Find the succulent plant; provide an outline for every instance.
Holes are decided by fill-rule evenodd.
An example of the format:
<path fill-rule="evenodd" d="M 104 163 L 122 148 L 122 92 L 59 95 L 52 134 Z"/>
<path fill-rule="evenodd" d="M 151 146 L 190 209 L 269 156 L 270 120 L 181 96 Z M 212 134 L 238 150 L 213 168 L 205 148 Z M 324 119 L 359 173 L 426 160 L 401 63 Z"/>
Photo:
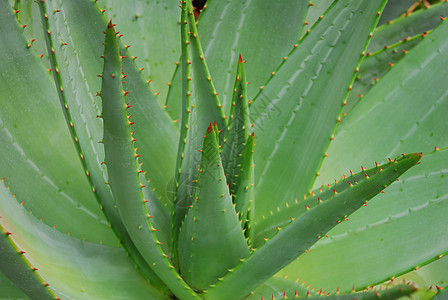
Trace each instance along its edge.
<path fill-rule="evenodd" d="M 328 299 L 397 299 L 405 295 L 423 299 L 446 297 L 448 236 L 448 176 L 448 134 L 446 118 L 448 111 L 448 43 L 447 2 L 366 0 L 306 1 L 208 1 L 199 16 L 190 1 L 177 1 L 0 0 L 0 179 L 0 298 L 29 299 L 279 299 L 328 295 Z"/>

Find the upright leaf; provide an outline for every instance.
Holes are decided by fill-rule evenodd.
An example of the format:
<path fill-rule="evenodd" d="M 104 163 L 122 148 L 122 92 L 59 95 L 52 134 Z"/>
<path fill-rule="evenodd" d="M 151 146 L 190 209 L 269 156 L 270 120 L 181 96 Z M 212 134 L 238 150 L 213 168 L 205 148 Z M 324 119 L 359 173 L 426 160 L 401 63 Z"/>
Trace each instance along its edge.
<path fill-rule="evenodd" d="M 182 112 L 182 121 L 178 152 L 178 158 L 176 167 L 175 206 L 173 220 L 173 250 L 177 249 L 177 242 L 180 225 L 184 218 L 192 201 L 193 186 L 192 181 L 197 178 L 201 156 L 198 150 L 202 149 L 203 136 L 210 123 L 217 123 L 218 128 L 226 129 L 226 122 L 210 76 L 204 56 L 196 27 L 191 3 L 185 0 L 182 5 L 181 37 L 182 49 Z M 218 138 L 222 141 L 225 134 L 225 130 L 223 130 Z"/>
<path fill-rule="evenodd" d="M 136 145 L 140 149 L 141 159 L 144 163 L 141 167 L 145 173 L 146 185 L 154 191 L 155 195 L 159 198 L 165 209 L 167 214 L 171 213 L 173 209 L 172 196 L 171 191 L 173 183 L 173 171 L 175 166 L 177 151 L 177 144 L 179 137 L 179 133 L 169 116 L 158 102 L 156 98 L 143 78 L 129 54 L 120 43 L 120 48 L 122 55 L 123 87 L 127 93 L 126 100 L 132 107 L 129 112 L 133 115 L 135 133 Z"/>
<path fill-rule="evenodd" d="M 206 289 L 227 273 L 227 270 L 237 265 L 240 259 L 244 258 L 250 253 L 229 193 L 223 168 L 217 139 L 218 131 L 210 124 L 205 134 L 199 175 L 194 195 L 194 201 L 181 228 L 179 239 L 179 253 L 180 269 L 184 278 L 193 288 L 201 290 Z"/>
<path fill-rule="evenodd" d="M 202 11 L 198 29 L 209 68 L 223 107 L 223 111 L 226 116 L 230 114 L 233 95 L 233 82 L 237 72 L 234 67 L 237 63 L 239 52 L 247 61 L 246 69 L 249 81 L 248 92 L 249 99 L 253 99 L 259 88 L 287 55 L 293 45 L 298 42 L 298 38 L 304 24 L 309 2 L 308 0 L 282 0 L 268 1 L 209 1 Z M 168 106 L 180 105 L 176 98 L 169 98 Z M 174 81 L 170 89 L 175 88 L 180 82 Z M 173 117 L 178 120 L 181 117 Z"/>
<path fill-rule="evenodd" d="M 241 55 L 240 55 L 232 102 L 232 107 L 227 134 L 222 149 L 222 158 L 225 173 L 230 192 L 232 196 L 243 227 L 245 227 L 249 202 L 252 201 L 253 170 L 253 156 L 254 138 L 253 134 L 249 137 L 249 132 L 251 129 L 249 114 L 249 105 L 247 97 L 247 85 L 244 65 Z"/>
<path fill-rule="evenodd" d="M 258 95 L 251 106 L 250 111 L 257 136 L 257 148 L 254 154 L 256 169 L 255 179 L 256 219 L 259 220 L 284 203 L 309 192 L 315 179 L 330 142 L 346 97 L 369 39 L 386 1 L 380 0 L 336 1 L 290 54 Z"/>
<path fill-rule="evenodd" d="M 159 239 L 155 232 L 158 224 L 164 223 L 164 215 L 160 213 L 161 202 L 149 191 L 144 191 L 145 187 L 142 183 L 144 178 L 138 162 L 138 155 L 134 146 L 134 140 L 130 127 L 133 123 L 129 119 L 127 112 L 128 106 L 125 101 L 125 94 L 122 88 L 121 65 L 118 43 L 113 25 L 109 23 L 106 32 L 104 60 L 103 82 L 101 96 L 103 100 L 104 136 L 103 140 L 105 147 L 105 160 L 108 168 L 109 182 L 124 224 L 135 245 L 148 264 L 171 290 L 175 294 L 186 299 L 194 299 L 198 298 L 195 294 L 178 275 L 168 258 L 167 251 L 169 241 L 165 241 L 165 246 Z M 150 204 L 147 210 L 146 202 Z M 150 199 L 144 199 L 147 195 Z"/>

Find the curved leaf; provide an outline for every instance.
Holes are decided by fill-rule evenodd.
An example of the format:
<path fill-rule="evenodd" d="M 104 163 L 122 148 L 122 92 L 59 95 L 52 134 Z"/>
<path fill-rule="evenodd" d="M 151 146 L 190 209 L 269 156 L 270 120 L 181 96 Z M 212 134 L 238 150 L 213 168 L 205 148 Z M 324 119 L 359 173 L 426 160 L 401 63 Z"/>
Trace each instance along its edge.
<path fill-rule="evenodd" d="M 448 248 L 448 241 L 442 237 L 447 234 L 448 223 L 445 217 L 448 203 L 448 148 L 423 156 L 420 164 L 401 177 L 399 181 L 390 186 L 383 195 L 376 197 L 363 209 L 350 216 L 348 221 L 341 224 L 328 233 L 328 238 L 322 239 L 297 261 L 280 272 L 283 275 L 293 276 L 300 273 L 300 278 L 312 284 L 316 284 L 325 289 L 333 291 L 339 287 L 342 292 L 351 290 L 354 285 L 356 289 L 364 288 L 372 284 L 380 283 L 428 263 L 447 252 Z M 316 266 L 326 266 L 320 268 Z"/>
<path fill-rule="evenodd" d="M 286 202 L 309 192 L 328 147 L 347 93 L 355 75 L 361 58 L 385 2 L 384 0 L 336 1 L 323 17 L 294 49 L 258 95 L 250 107 L 251 118 L 257 135 L 257 148 L 254 154 L 255 174 L 256 221 L 260 220 Z"/>
<path fill-rule="evenodd" d="M 92 243 L 68 236 L 47 226 L 27 212 L 10 194 L 3 184 L 0 184 L 0 224 L 3 229 L 11 233 L 9 237 L 16 249 L 24 252 L 23 257 L 27 260 L 29 269 L 42 279 L 56 296 L 64 298 L 68 295 L 77 299 L 122 298 L 131 297 L 135 299 L 149 297 L 156 299 L 166 299 L 163 295 L 152 286 L 148 282 L 135 268 L 122 248 L 111 247 Z M 2 251 L 2 269 L 13 263 L 12 258 Z M 22 274 L 20 280 L 23 285 L 25 276 Z M 30 295 L 34 300 L 36 295 Z"/>
<path fill-rule="evenodd" d="M 85 237 L 87 240 L 117 246 L 118 241 L 109 227 L 86 179 L 85 174 L 64 121 L 54 84 L 50 75 L 34 51 L 27 46 L 27 41 L 23 34 L 22 28 L 16 21 L 11 10 L 6 1 L 0 1 L 0 20 L 1 24 L 0 39 L 0 78 L 2 85 L 0 92 L 0 146 L 2 157 L 0 164 L 0 178 L 6 177 L 8 182 L 17 193 L 17 202 L 23 202 L 25 208 L 50 226 L 55 226 L 57 230 L 70 234 L 81 239 Z"/>
<path fill-rule="evenodd" d="M 163 225 L 169 220 L 167 215 L 161 214 L 161 204 L 158 198 L 150 191 L 145 191 L 142 182 L 144 178 L 138 162 L 138 155 L 134 146 L 134 139 L 130 128 L 132 124 L 127 113 L 128 106 L 125 101 L 125 93 L 122 88 L 121 65 L 118 43 L 113 25 L 109 23 L 106 32 L 104 59 L 103 83 L 101 93 L 103 102 L 104 136 L 103 140 L 105 147 L 105 160 L 108 170 L 109 182 L 125 227 L 136 247 L 148 264 L 170 289 L 174 294 L 185 299 L 195 299 L 199 298 L 186 284 L 177 273 L 168 258 L 168 253 L 170 241 L 166 236 L 169 232 L 169 226 Z M 160 229 L 160 234 L 154 233 Z M 149 203 L 148 210 L 145 204 Z"/>
<path fill-rule="evenodd" d="M 205 299 L 226 299 L 230 297 L 239 298 L 247 295 L 253 289 L 261 284 L 290 263 L 307 250 L 332 228 L 348 215 L 360 208 L 367 201 L 380 192 L 420 160 L 422 154 L 414 154 L 406 155 L 395 161 L 391 161 L 387 167 L 377 167 L 375 173 L 361 182 L 349 185 L 348 189 L 340 193 L 334 192 L 329 199 L 318 204 L 296 218 L 291 217 L 291 222 L 283 228 L 279 228 L 275 236 L 270 239 L 263 245 L 256 249 L 234 269 L 213 287 L 204 293 Z"/>

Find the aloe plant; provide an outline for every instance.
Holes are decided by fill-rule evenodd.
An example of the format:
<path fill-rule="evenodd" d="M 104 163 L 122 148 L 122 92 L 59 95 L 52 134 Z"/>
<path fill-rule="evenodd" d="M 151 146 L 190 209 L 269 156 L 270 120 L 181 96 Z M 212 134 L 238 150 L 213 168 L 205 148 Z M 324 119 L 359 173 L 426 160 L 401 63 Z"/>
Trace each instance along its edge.
<path fill-rule="evenodd" d="M 396 299 L 406 296 L 423 299 L 443 299 L 447 282 L 447 233 L 448 157 L 447 102 L 448 24 L 444 19 L 448 9 L 446 1 L 413 5 L 408 1 L 364 0 L 314 1 L 207 1 L 197 21 L 191 1 L 126 1 L 0 0 L 0 129 L 0 286 L 0 298 L 41 299 L 279 299 L 328 295 L 328 299 Z"/>

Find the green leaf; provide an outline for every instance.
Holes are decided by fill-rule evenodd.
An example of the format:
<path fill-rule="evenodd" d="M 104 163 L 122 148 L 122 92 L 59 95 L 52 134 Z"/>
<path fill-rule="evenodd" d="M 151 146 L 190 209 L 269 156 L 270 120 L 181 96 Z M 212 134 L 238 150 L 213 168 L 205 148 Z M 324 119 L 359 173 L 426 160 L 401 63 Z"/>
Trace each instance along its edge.
<path fill-rule="evenodd" d="M 159 1 L 153 0 L 147 1 L 131 0 L 99 0 L 97 3 L 101 9 L 105 9 L 104 14 L 108 19 L 112 19 L 117 25 L 117 30 L 123 35 L 122 40 L 125 44 L 130 46 L 129 51 L 131 55 L 136 56 L 139 67 L 143 67 L 142 74 L 151 81 L 151 85 L 156 92 L 159 93 L 158 99 L 161 104 L 165 104 L 168 87 L 167 83 L 169 83 L 176 66 L 174 64 L 179 58 L 181 50 L 179 44 L 179 32 L 180 28 L 179 19 L 180 12 L 178 0 Z"/>
<path fill-rule="evenodd" d="M 379 0 L 373 1 L 366 0 L 362 1 L 336 1 L 321 20 L 315 24 L 311 31 L 291 53 L 256 98 L 250 108 L 251 118 L 257 134 L 257 147 L 254 155 L 255 167 L 255 198 L 257 199 L 256 218 L 257 222 L 284 203 L 310 191 L 328 147 L 347 93 L 355 75 L 361 58 L 385 1 Z"/>
<path fill-rule="evenodd" d="M 301 39 L 310 31 L 312 27 L 319 19 L 319 17 L 323 16 L 326 11 L 331 5 L 334 2 L 331 0 L 313 0 L 315 1 L 310 1 L 310 5 L 307 12 L 306 17 L 305 25 L 303 27 L 301 34 Z"/>
<path fill-rule="evenodd" d="M 447 298 L 448 294 L 448 289 L 442 289 L 444 290 L 440 290 L 437 295 L 433 298 L 431 299 L 434 300 L 442 300 Z"/>
<path fill-rule="evenodd" d="M 176 67 L 171 80 L 171 83 L 168 90 L 167 99 L 165 105 L 166 110 L 175 124 L 176 124 L 179 129 L 181 127 L 182 111 L 182 88 L 180 83 L 182 82 L 182 66 L 176 61 Z"/>
<path fill-rule="evenodd" d="M 46 35 L 48 51 L 52 67 L 52 71 L 62 108 L 65 117 L 85 172 L 94 193 L 97 198 L 105 208 L 109 219 L 119 219 L 117 209 L 112 209 L 114 202 L 109 186 L 104 184 L 107 180 L 106 167 L 102 164 L 104 157 L 104 147 L 99 143 L 102 138 L 102 120 L 97 117 L 101 112 L 100 98 L 96 96 L 100 89 L 100 79 L 96 77 L 102 72 L 102 62 L 100 58 L 103 51 L 102 41 L 105 22 L 95 4 L 91 1 L 85 0 L 77 2 L 63 2 L 59 0 L 50 0 L 46 2 L 38 2 L 43 13 L 47 18 L 42 17 L 46 30 L 50 33 Z M 54 10 L 48 9 L 50 7 L 55 8 Z M 97 26 L 98 23 L 104 26 Z"/>
<path fill-rule="evenodd" d="M 0 273 L 0 295 L 8 299 L 23 299 L 27 300 L 31 298 L 28 297 L 17 287 L 1 272 Z"/>
<path fill-rule="evenodd" d="M 246 69 L 248 78 L 251 84 L 248 85 L 248 96 L 251 100 L 258 91 L 258 87 L 264 84 L 270 75 L 288 54 L 292 47 L 297 42 L 304 23 L 306 13 L 309 2 L 305 0 L 298 1 L 292 0 L 277 0 L 268 2 L 260 1 L 210 1 L 202 11 L 198 29 L 210 72 L 222 105 L 224 114 L 228 116 L 231 110 L 233 94 L 233 81 L 236 76 L 236 71 L 234 67 L 237 63 L 239 52 L 247 61 Z M 178 105 L 180 99 L 172 98 L 167 104 L 172 107 Z M 170 91 L 178 86 L 180 82 L 173 81 Z M 180 117 L 173 117 L 173 119 L 180 119 Z M 173 96 L 179 93 L 173 92 Z"/>
<path fill-rule="evenodd" d="M 195 23 L 194 15 L 192 11 L 191 2 L 187 1 L 182 5 L 182 28 L 181 32 L 182 44 L 182 112 L 182 121 L 178 152 L 178 156 L 176 168 L 178 172 L 176 180 L 175 193 L 175 205 L 172 240 L 173 244 L 172 249 L 177 249 L 177 242 L 180 225 L 184 219 L 192 200 L 191 198 L 193 193 L 192 181 L 197 178 L 201 155 L 198 150 L 202 149 L 203 136 L 210 123 L 217 123 L 218 128 L 224 129 L 219 136 L 220 141 L 222 141 L 227 127 L 216 92 L 212 83 L 211 79 L 204 56 Z M 177 262 L 176 253 L 174 253 L 174 261 Z"/>
<path fill-rule="evenodd" d="M 390 0 L 383 11 L 380 19 L 378 23 L 378 26 L 386 23 L 401 16 L 402 14 L 406 13 L 409 8 L 417 1 L 413 0 Z"/>
<path fill-rule="evenodd" d="M 341 224 L 328 233 L 328 237 L 321 240 L 297 261 L 280 272 L 283 275 L 293 276 L 299 272 L 301 278 L 312 284 L 316 284 L 325 289 L 334 290 L 339 287 L 341 292 L 348 291 L 354 286 L 359 289 L 376 283 L 380 283 L 433 261 L 448 251 L 448 241 L 443 238 L 447 233 L 448 223 L 444 217 L 448 203 L 448 186 L 447 182 L 448 166 L 448 148 L 424 155 L 419 165 L 408 172 L 386 190 L 386 193 L 376 197 L 366 207 L 350 216 L 348 221 Z M 325 265 L 326 269 L 315 267 Z"/>
<path fill-rule="evenodd" d="M 5 1 L 0 1 L 0 25 L 2 29 L 0 33 L 0 78 L 2 85 L 0 92 L 0 150 L 2 157 L 0 164 L 0 178 L 6 177 L 8 183 L 17 193 L 17 201 L 22 202 L 25 208 L 50 226 L 55 226 L 57 230 L 81 239 L 85 237 L 87 240 L 117 246 L 119 242 L 109 227 L 86 179 L 85 174 L 64 121 L 54 84 L 50 75 L 33 49 L 27 46 L 28 40 L 24 37 L 22 27 L 18 24 L 9 6 Z"/>
<path fill-rule="evenodd" d="M 233 297 L 242 297 L 290 263 L 307 250 L 332 228 L 348 215 L 362 207 L 365 201 L 369 200 L 390 184 L 420 160 L 422 154 L 414 153 L 390 162 L 388 166 L 378 166 L 373 175 L 356 184 L 349 185 L 348 189 L 340 193 L 334 192 L 330 198 L 310 209 L 296 218 L 291 217 L 291 223 L 282 228 L 278 228 L 276 235 L 254 251 L 240 264 L 212 288 L 204 294 L 206 299 L 225 299 L 230 296 L 230 289 Z"/>
<path fill-rule="evenodd" d="M 136 250 L 122 222 L 109 186 L 105 184 L 108 180 L 104 163 L 104 148 L 101 142 L 103 136 L 101 119 L 99 118 L 101 105 L 98 95 L 100 79 L 96 76 L 102 72 L 102 62 L 103 46 L 101 42 L 105 39 L 103 33 L 106 23 L 95 3 L 85 0 L 77 2 L 62 2 L 58 0 L 50 0 L 45 3 L 39 2 L 43 14 L 49 17 L 44 20 L 51 33 L 47 36 L 53 71 L 54 79 L 59 90 L 59 96 L 66 119 L 86 174 L 97 201 L 101 203 L 104 212 L 107 216 L 107 220 L 125 248 L 131 253 L 132 258 L 155 285 L 163 288 L 164 284 L 156 277 Z M 167 245 L 169 240 L 169 233 L 168 228 L 165 232 L 165 238 L 161 238 Z M 58 8 L 47 12 L 47 7 Z M 165 212 L 166 220 L 169 212 Z M 122 74 L 117 74 L 120 78 Z"/>
<path fill-rule="evenodd" d="M 316 180 L 315 187 L 330 181 L 351 169 L 359 168 L 359 166 L 375 160 L 380 163 L 386 158 L 413 151 L 431 152 L 436 145 L 440 148 L 448 146 L 448 131 L 444 125 L 448 114 L 448 94 L 445 85 L 448 71 L 445 67 L 448 63 L 448 57 L 442 54 L 448 51 L 448 22 L 443 22 L 439 27 L 429 34 L 416 46 L 378 82 L 344 120 L 338 128 L 335 134 L 335 138 L 328 151 L 328 158 L 324 160 L 320 172 L 321 176 Z M 378 130 L 378 124 L 381 124 L 382 130 Z M 439 74 L 434 77 L 428 74 Z"/>
<path fill-rule="evenodd" d="M 350 113 L 351 109 L 362 100 L 363 97 L 385 74 L 393 68 L 396 63 L 399 63 L 400 59 L 424 38 L 420 35 L 418 35 L 413 37 L 404 39 L 404 40 L 392 45 L 390 45 L 373 53 L 368 53 L 366 57 L 362 62 L 359 68 L 359 72 L 356 77 L 354 83 L 353 81 L 352 89 L 348 96 L 346 105 L 343 110 L 343 115 Z"/>
<path fill-rule="evenodd" d="M 238 178 L 241 169 L 242 157 L 241 157 L 247 137 L 248 139 L 250 129 L 249 110 L 249 104 L 247 100 L 247 96 L 246 87 L 247 87 L 244 66 L 241 56 L 240 56 L 234 88 L 234 92 L 232 102 L 232 108 L 227 133 L 222 146 L 222 156 L 224 169 L 226 173 L 226 177 L 229 184 L 230 194 L 236 194 L 238 187 Z"/>
<path fill-rule="evenodd" d="M 293 281 L 277 277 L 273 277 L 264 284 L 245 299 L 249 300 L 262 299 L 301 299 L 301 297 L 306 297 L 306 299 L 317 299 L 340 300 L 360 300 L 383 299 L 391 300 L 400 298 L 412 294 L 416 289 L 409 285 L 404 284 L 398 285 L 384 289 L 378 288 L 355 293 L 354 292 L 341 295 L 339 293 L 331 294 L 321 289 L 316 294 L 315 289 L 309 290 L 309 288 L 304 286 L 305 283 L 300 284 Z"/>
<path fill-rule="evenodd" d="M 247 98 L 247 89 L 245 70 L 241 55 L 240 55 L 237 71 L 232 102 L 233 103 L 227 132 L 222 149 L 222 157 L 224 169 L 230 193 L 236 206 L 235 208 L 239 215 L 243 228 L 246 224 L 248 207 L 253 195 L 253 160 L 254 138 L 253 132 L 249 137 L 250 126 L 249 111 L 249 104 Z"/>
<path fill-rule="evenodd" d="M 194 195 L 194 202 L 189 210 L 180 232 L 179 239 L 179 261 L 181 273 L 187 282 L 195 289 L 204 290 L 228 272 L 227 270 L 234 267 L 250 253 L 228 189 L 220 155 L 219 146 L 217 139 L 218 130 L 210 124 L 204 137 L 200 170 Z"/>
<path fill-rule="evenodd" d="M 366 179 L 377 174 L 379 170 L 395 166 L 391 162 L 387 164 L 379 167 L 378 163 L 375 168 L 367 170 L 362 167 L 362 172 L 355 174 L 351 173 L 350 177 L 343 176 L 340 181 L 332 185 L 323 186 L 317 190 L 312 192 L 310 196 L 300 200 L 296 199 L 286 203 L 285 207 L 279 208 L 276 212 L 272 212 L 269 216 L 258 223 L 254 224 L 257 229 L 254 244 L 257 247 L 264 243 L 265 240 L 270 238 L 276 234 L 279 227 L 282 228 L 291 222 L 291 219 L 295 219 L 299 217 L 308 210 L 333 197 L 335 193 L 339 194 L 349 190 L 351 186 L 361 183 Z"/>
<path fill-rule="evenodd" d="M 118 43 L 112 23 L 109 23 L 106 32 L 104 59 L 103 83 L 101 94 L 103 101 L 104 134 L 105 160 L 108 168 L 109 182 L 121 216 L 125 226 L 136 247 L 147 262 L 172 291 L 177 296 L 186 299 L 194 299 L 198 298 L 179 276 L 169 260 L 166 251 L 168 245 L 162 246 L 155 232 L 167 221 L 162 218 L 167 217 L 160 213 L 161 202 L 149 191 L 144 191 L 145 186 L 141 183 L 144 179 L 142 172 L 139 168 L 138 155 L 134 146 L 134 139 L 130 128 L 132 124 L 127 114 L 128 106 L 125 101 L 125 94 L 122 88 L 121 65 Z M 149 208 L 145 205 L 148 200 L 150 204 Z M 147 194 L 149 198 L 145 200 Z"/>
<path fill-rule="evenodd" d="M 172 194 L 168 193 L 172 190 L 173 181 L 173 170 L 174 172 L 177 153 L 177 145 L 179 138 L 179 132 L 169 116 L 160 105 L 131 58 L 122 45 L 120 43 L 120 50 L 123 56 L 122 63 L 122 70 L 125 75 L 123 86 L 124 90 L 129 93 L 126 97 L 126 101 L 133 107 L 128 110 L 132 115 L 132 120 L 136 123 L 132 126 L 135 131 L 134 137 L 141 156 L 140 162 L 144 162 L 141 167 L 145 174 L 146 181 L 145 185 L 152 189 L 162 203 L 168 214 L 172 213 Z M 170 230 L 170 224 L 165 229 Z"/>
<path fill-rule="evenodd" d="M 0 183 L 0 223 L 3 230 L 11 233 L 8 238 L 11 245 L 2 251 L 2 261 L 1 265 L 2 271 L 8 270 L 9 276 L 15 276 L 14 272 L 20 271 L 13 264 L 18 255 L 17 251 L 10 254 L 13 250 L 26 252 L 19 257 L 27 261 L 29 270 L 48 284 L 52 293 L 61 298 L 67 295 L 76 299 L 123 298 L 130 297 L 138 299 L 148 297 L 155 299 L 166 299 L 163 295 L 152 286 L 148 282 L 135 268 L 123 249 L 119 248 L 96 244 L 71 237 L 49 227 L 28 213 L 10 194 L 5 185 Z M 17 284 L 26 290 L 29 286 L 24 286 L 26 275 L 21 273 Z M 29 298 L 36 299 L 42 299 L 33 293 Z M 51 299 L 40 295 L 44 299 Z M 4 295 L 0 291 L 0 297 Z M 33 271 L 32 268 L 38 269 Z"/>
<path fill-rule="evenodd" d="M 251 295 L 243 299 L 251 300 L 270 299 L 285 299 L 301 297 L 305 297 L 313 295 L 317 295 L 313 288 L 312 290 L 306 287 L 304 282 L 301 284 L 297 282 L 283 278 L 278 277 L 274 276 L 268 280 L 259 287 L 252 292 Z"/>
<path fill-rule="evenodd" d="M 28 296 L 43 299 L 54 299 L 55 297 L 53 293 L 48 288 L 45 282 L 40 278 L 24 256 L 23 250 L 17 248 L 10 238 L 11 232 L 7 231 L 0 223 L 0 269 L 14 284 L 22 289 Z M 4 185 L 4 180 L 0 184 L 0 200 L 4 206 L 7 200 L 14 201 Z M 4 211 L 0 209 L 0 217 L 3 217 Z"/>
<path fill-rule="evenodd" d="M 403 297 L 410 295 L 417 290 L 413 287 L 405 284 L 401 284 L 387 289 L 379 289 L 369 290 L 361 292 L 341 295 L 330 295 L 324 299 L 333 300 L 351 300 L 355 299 L 360 300 L 371 300 L 382 299 L 387 300 L 400 299 Z M 317 299 L 317 298 L 321 299 L 321 297 L 312 297 L 309 299 Z"/>
<path fill-rule="evenodd" d="M 374 36 L 368 48 L 367 52 L 373 52 L 404 39 L 410 37 L 420 34 L 422 34 L 435 28 L 441 21 L 441 17 L 446 17 L 448 14 L 448 4 L 444 1 L 426 8 L 421 9 L 409 15 L 404 15 L 403 17 L 396 19 L 388 24 L 385 24 L 379 27 L 375 31 Z"/>
<path fill-rule="evenodd" d="M 25 35 L 29 40 L 28 44 L 32 46 L 32 47 L 41 58 L 42 63 L 44 64 L 47 69 L 51 68 L 48 54 L 47 47 L 44 36 L 44 30 L 41 18 L 41 14 L 40 9 L 38 5 L 35 1 L 18 1 L 15 10 L 17 11 L 16 16 L 19 23 L 24 26 L 23 31 Z"/>
<path fill-rule="evenodd" d="M 254 132 L 245 140 L 244 147 L 242 154 L 241 168 L 239 176 L 238 187 L 235 194 L 233 196 L 233 200 L 235 204 L 235 208 L 239 216 L 242 227 L 250 231 L 245 234 L 249 239 L 249 243 L 252 243 L 254 230 L 251 226 L 250 221 L 254 214 L 254 196 L 253 189 L 254 171 L 253 155 L 254 151 L 255 141 Z"/>

